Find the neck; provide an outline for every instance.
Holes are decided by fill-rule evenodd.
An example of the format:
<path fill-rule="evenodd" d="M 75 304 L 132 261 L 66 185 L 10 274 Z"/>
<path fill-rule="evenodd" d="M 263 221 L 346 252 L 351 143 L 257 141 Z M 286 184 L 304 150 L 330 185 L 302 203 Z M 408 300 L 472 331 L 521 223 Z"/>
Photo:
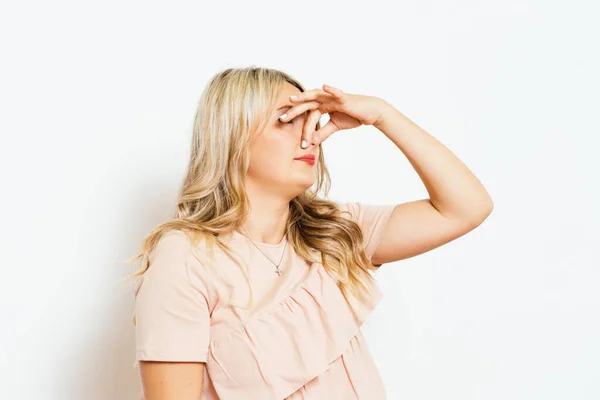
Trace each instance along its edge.
<path fill-rule="evenodd" d="M 251 207 L 250 212 L 246 219 L 242 221 L 240 231 L 255 242 L 269 244 L 277 244 L 281 243 L 287 233 L 286 229 L 289 216 L 289 202 L 280 199 L 271 201 L 262 197 L 259 201 L 251 202 Z"/>

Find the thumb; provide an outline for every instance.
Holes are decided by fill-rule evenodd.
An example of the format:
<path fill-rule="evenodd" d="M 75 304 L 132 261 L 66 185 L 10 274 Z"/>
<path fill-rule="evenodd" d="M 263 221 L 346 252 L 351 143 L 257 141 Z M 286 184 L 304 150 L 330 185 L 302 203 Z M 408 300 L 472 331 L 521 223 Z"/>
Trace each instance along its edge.
<path fill-rule="evenodd" d="M 314 142 L 317 144 L 321 143 L 334 133 L 340 130 L 330 119 L 326 124 L 319 129 L 320 130 L 315 131 L 312 137 Z"/>

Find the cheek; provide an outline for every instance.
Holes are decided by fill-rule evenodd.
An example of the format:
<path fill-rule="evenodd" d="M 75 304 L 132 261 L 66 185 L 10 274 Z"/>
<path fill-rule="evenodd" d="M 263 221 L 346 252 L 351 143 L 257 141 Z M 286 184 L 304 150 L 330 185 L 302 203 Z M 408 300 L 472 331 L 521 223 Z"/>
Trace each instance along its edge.
<path fill-rule="evenodd" d="M 281 137 L 276 140 L 264 140 L 259 143 L 257 142 L 251 149 L 251 168 L 256 172 L 260 172 L 261 175 L 275 174 L 279 171 L 287 169 L 292 165 L 295 154 L 295 145 L 293 141 L 288 138 Z"/>

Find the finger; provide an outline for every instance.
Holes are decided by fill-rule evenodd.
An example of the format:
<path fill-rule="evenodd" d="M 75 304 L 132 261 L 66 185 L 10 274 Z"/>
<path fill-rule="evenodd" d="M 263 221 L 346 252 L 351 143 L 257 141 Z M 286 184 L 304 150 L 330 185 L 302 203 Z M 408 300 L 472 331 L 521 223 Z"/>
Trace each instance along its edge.
<path fill-rule="evenodd" d="M 343 99 L 343 97 L 345 93 L 341 90 L 337 88 L 324 84 L 323 86 L 323 90 L 328 93 L 332 95 L 338 99 Z"/>
<path fill-rule="evenodd" d="M 320 129 L 313 133 L 313 139 L 316 143 L 315 144 L 317 145 L 321 143 L 334 133 L 338 131 L 339 131 L 339 129 L 330 119 L 325 125 L 320 128 Z"/>
<path fill-rule="evenodd" d="M 306 91 L 293 96 L 289 97 L 290 101 L 297 103 L 305 101 L 314 100 L 322 100 L 326 98 L 330 98 L 333 96 L 321 89 L 311 89 L 313 90 Z"/>
<path fill-rule="evenodd" d="M 312 138 L 313 133 L 315 130 L 316 125 L 319 121 L 322 115 L 319 109 L 314 110 L 310 111 L 303 127 L 301 146 L 303 148 L 308 147 L 308 144 L 311 144 L 313 139 Z"/>
<path fill-rule="evenodd" d="M 320 103 L 315 101 L 310 101 L 312 102 L 307 102 L 303 103 L 293 106 L 284 114 L 278 118 L 282 121 L 288 121 L 310 109 L 315 109 L 319 107 Z"/>
<path fill-rule="evenodd" d="M 316 93 L 322 92 L 320 93 L 325 93 L 322 89 L 318 88 L 314 89 L 313 89 L 298 93 L 289 97 L 290 100 L 298 102 L 300 101 L 304 101 L 309 97 L 314 97 Z"/>

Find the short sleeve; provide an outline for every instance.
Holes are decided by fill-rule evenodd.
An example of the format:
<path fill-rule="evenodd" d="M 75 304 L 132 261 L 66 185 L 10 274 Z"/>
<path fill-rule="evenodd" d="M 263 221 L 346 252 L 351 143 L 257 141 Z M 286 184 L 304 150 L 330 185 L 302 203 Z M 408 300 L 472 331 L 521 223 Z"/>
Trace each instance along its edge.
<path fill-rule="evenodd" d="M 190 259 L 192 255 L 190 241 L 184 233 L 176 231 L 166 233 L 157 244 L 151 255 L 149 268 L 144 274 L 135 295 L 135 319 L 136 361 L 143 360 L 183 362 L 206 362 L 209 342 L 210 317 L 206 285 L 198 279 L 198 274 L 190 273 Z"/>
<path fill-rule="evenodd" d="M 358 224 L 362 231 L 365 241 L 365 254 L 370 261 L 382 238 L 390 218 L 396 205 L 381 205 L 369 204 L 357 202 L 352 203 L 337 203 L 338 207 L 341 211 L 348 211 L 341 214 L 345 217 L 349 218 Z"/>

